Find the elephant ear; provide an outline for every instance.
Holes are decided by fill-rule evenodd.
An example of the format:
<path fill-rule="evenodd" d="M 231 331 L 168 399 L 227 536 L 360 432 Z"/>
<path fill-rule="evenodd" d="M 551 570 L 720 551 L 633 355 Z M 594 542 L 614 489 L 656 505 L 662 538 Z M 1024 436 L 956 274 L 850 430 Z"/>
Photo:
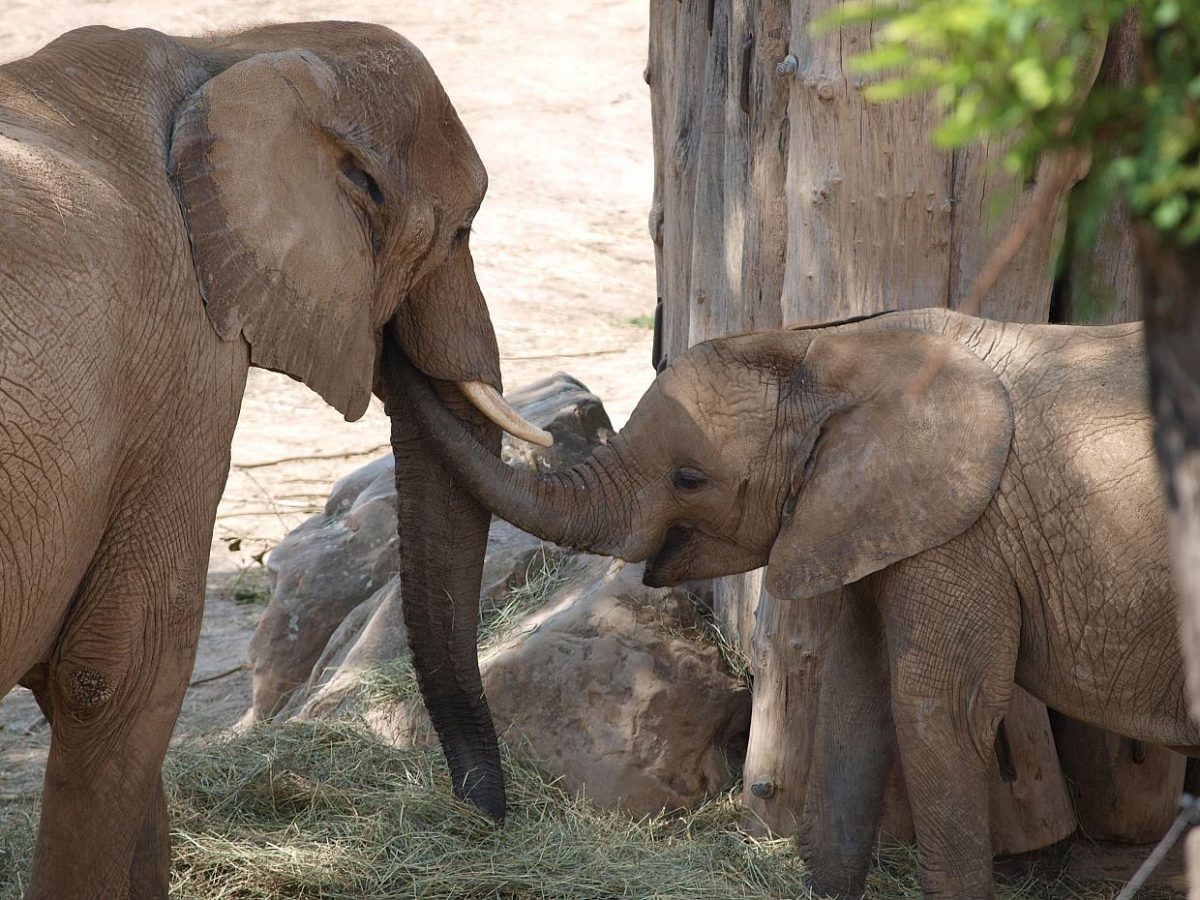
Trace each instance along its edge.
<path fill-rule="evenodd" d="M 989 366 L 958 343 L 941 336 L 915 332 L 826 334 L 813 340 L 797 377 L 820 397 L 828 413 L 799 455 L 780 529 L 769 556 L 768 589 L 777 597 L 799 598 L 817 595 L 858 580 L 896 561 L 943 543 L 967 530 L 987 508 L 1004 472 L 1014 425 L 1007 391 Z"/>
<path fill-rule="evenodd" d="M 341 183 L 353 154 L 328 128 L 338 99 L 334 71 L 309 51 L 266 53 L 237 63 L 210 80 L 184 103 L 175 120 L 169 166 L 190 236 L 194 266 L 210 322 L 223 340 L 245 336 L 254 365 L 283 372 L 304 382 L 351 421 L 364 414 L 370 397 L 376 346 L 372 323 L 375 267 L 368 225 Z"/>

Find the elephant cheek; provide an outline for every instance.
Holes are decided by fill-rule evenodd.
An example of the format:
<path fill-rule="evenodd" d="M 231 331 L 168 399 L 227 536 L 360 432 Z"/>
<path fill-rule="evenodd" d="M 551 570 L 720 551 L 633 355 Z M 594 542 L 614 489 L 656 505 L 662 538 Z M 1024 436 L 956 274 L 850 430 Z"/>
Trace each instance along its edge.
<path fill-rule="evenodd" d="M 421 280 L 409 293 L 389 324 L 389 329 L 411 361 L 429 377 L 449 382 L 480 381 L 502 391 L 496 338 L 483 295 L 477 281 L 469 252 L 464 247 L 451 253 L 444 263 Z"/>
<path fill-rule="evenodd" d="M 647 560 L 642 583 L 649 587 L 667 587 L 679 584 L 691 577 L 687 570 L 693 536 L 693 532 L 689 529 L 676 526 L 669 530 L 661 548 Z"/>

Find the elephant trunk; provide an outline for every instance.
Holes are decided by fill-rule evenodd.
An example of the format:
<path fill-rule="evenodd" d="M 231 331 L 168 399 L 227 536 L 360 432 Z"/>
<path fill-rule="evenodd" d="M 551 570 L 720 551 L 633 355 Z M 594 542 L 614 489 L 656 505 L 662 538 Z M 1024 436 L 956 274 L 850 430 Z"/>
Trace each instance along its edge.
<path fill-rule="evenodd" d="M 538 473 L 505 465 L 496 455 L 484 451 L 446 408 L 424 377 L 407 361 L 402 359 L 393 372 L 442 460 L 484 506 L 521 529 L 548 541 L 596 553 L 630 559 L 627 542 L 634 529 L 630 520 L 638 481 L 622 460 L 620 436 L 595 451 L 591 458 L 568 470 L 552 473 Z"/>
<path fill-rule="evenodd" d="M 391 423 L 401 542 L 401 581 L 403 612 L 415 669 L 424 701 L 448 762 L 455 793 L 500 822 L 506 813 L 505 789 L 495 729 L 484 695 L 478 666 L 477 641 L 480 584 L 491 514 L 460 487 L 416 421 L 405 387 L 396 382 L 397 365 L 409 365 L 396 341 L 388 336 L 378 382 Z M 431 396 L 436 388 L 444 414 L 469 430 L 489 454 L 499 454 L 500 431 L 475 411 L 452 384 L 439 380 L 433 388 L 421 382 Z"/>

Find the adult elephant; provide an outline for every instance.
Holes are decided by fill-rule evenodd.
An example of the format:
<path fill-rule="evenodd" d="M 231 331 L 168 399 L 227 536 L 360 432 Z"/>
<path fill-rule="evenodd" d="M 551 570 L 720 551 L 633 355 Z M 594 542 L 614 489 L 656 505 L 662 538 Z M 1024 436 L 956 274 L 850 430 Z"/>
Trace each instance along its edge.
<path fill-rule="evenodd" d="M 921 878 L 927 897 L 979 898 L 993 896 L 986 775 L 1014 680 L 1053 707 L 1109 731 L 1198 753 L 1200 731 L 1187 714 L 1165 537 L 1164 505 L 1152 453 L 1141 326 L 1085 328 L 994 323 L 939 309 L 882 315 L 838 326 L 751 334 L 701 344 L 673 362 L 643 397 L 623 432 L 576 469 L 543 476 L 508 468 L 478 448 L 423 390 L 415 372 L 399 372 L 446 460 L 485 504 L 510 521 L 549 540 L 646 563 L 645 581 L 655 587 L 767 566 L 767 584 L 774 596 L 800 599 L 842 589 L 839 627 L 822 684 L 821 708 L 832 711 L 814 757 L 826 763 L 811 776 L 800 840 L 817 888 L 842 896 L 862 893 L 895 731 L 919 844 Z"/>
<path fill-rule="evenodd" d="M 417 48 L 386 28 L 349 22 L 268 26 L 235 34 L 195 39 L 96 27 L 70 32 L 30 57 L 0 66 L 0 674 L 0 696 L 19 681 L 32 689 L 53 730 L 29 897 L 65 898 L 165 896 L 170 853 L 160 768 L 192 666 L 201 621 L 207 553 L 249 364 L 279 370 L 306 383 L 352 421 L 365 411 L 374 385 L 389 407 L 400 497 L 405 613 L 422 688 L 450 764 L 455 790 L 498 820 L 505 814 L 504 790 L 494 731 L 482 693 L 475 654 L 475 625 L 488 513 L 459 490 L 400 406 L 391 381 L 375 378 L 379 359 L 404 355 L 425 372 L 491 453 L 499 450 L 496 424 L 543 443 L 546 435 L 522 422 L 502 401 L 496 342 L 468 249 L 468 232 L 486 189 L 486 172 L 436 76 Z"/>

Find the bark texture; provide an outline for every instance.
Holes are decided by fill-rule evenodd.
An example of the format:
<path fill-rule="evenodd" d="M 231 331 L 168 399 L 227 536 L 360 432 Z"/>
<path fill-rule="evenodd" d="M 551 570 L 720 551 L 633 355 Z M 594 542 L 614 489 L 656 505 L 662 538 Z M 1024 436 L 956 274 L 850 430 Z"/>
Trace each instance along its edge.
<path fill-rule="evenodd" d="M 1038 216 L 1027 239 L 977 313 L 1010 321 L 1048 321 L 1054 289 L 1054 268 L 1066 223 L 1066 193 L 1080 176 L 1075 159 L 1046 158 L 1028 184 L 1002 174 L 1003 142 L 983 143 L 955 153 L 939 152 L 929 141 L 936 110 L 921 97 L 879 107 L 865 102 L 863 79 L 850 71 L 847 60 L 870 47 L 867 27 L 813 38 L 808 23 L 836 3 L 827 0 L 652 0 L 648 81 L 651 88 L 656 172 L 650 227 L 657 251 L 662 353 L 669 359 L 701 340 L 747 330 L 810 323 L 899 308 L 960 307 L 991 250 L 1038 200 L 1038 187 L 1058 186 L 1047 215 Z M 768 595 L 759 572 L 717 580 L 712 591 L 717 614 L 752 659 L 755 678 L 754 707 L 745 774 L 750 819 L 789 833 L 799 819 L 812 752 L 812 723 L 817 722 L 822 668 L 837 599 L 831 596 L 800 603 Z M 1038 849 L 1068 836 L 1075 827 L 1044 705 L 1018 690 L 1019 727 L 1007 728 L 1009 761 L 992 772 L 993 846 L 1003 854 Z M 1071 303 L 1056 305 L 1066 317 L 1081 306 L 1085 287 L 1104 280 L 1122 300 L 1108 310 L 1109 322 L 1138 315 L 1131 238 L 1116 208 L 1087 269 L 1091 282 L 1079 280 Z M 887 833 L 905 834 L 904 798 L 889 792 Z M 1128 59 L 1111 50 L 1105 65 L 1116 78 L 1131 70 Z"/>
<path fill-rule="evenodd" d="M 1143 843 L 1159 839 L 1177 813 L 1176 799 L 1183 787 L 1186 758 L 1170 750 L 1119 737 L 1052 712 L 1056 745 L 1082 831 L 1091 838 Z M 1114 196 L 1099 225 L 1095 240 L 1073 248 L 1067 261 L 1066 276 L 1051 313 L 1052 321 L 1099 325 L 1133 321 L 1143 318 L 1145 301 L 1137 244 L 1127 202 L 1121 195 Z M 1133 9 L 1108 36 L 1105 54 L 1097 79 L 1098 85 L 1131 86 L 1137 81 L 1141 63 L 1141 41 L 1138 11 Z"/>
<path fill-rule="evenodd" d="M 1200 719 L 1200 351 L 1200 263 L 1195 246 L 1183 247 L 1170 243 L 1147 226 L 1139 226 L 1136 236 L 1143 274 L 1146 305 L 1146 338 L 1150 372 L 1151 400 L 1156 420 L 1156 446 L 1168 501 L 1172 557 L 1180 604 L 1182 645 L 1187 672 L 1187 691 L 1192 719 Z M 1186 845 L 1191 898 L 1200 897 L 1200 846 L 1194 829 Z"/>

